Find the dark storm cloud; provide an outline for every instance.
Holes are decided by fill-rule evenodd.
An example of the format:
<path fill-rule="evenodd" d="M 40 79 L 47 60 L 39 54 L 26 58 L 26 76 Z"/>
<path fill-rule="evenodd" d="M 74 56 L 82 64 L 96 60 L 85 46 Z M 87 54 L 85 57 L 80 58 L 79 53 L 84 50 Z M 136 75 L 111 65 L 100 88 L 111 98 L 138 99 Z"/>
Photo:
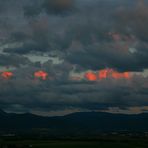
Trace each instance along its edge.
<path fill-rule="evenodd" d="M 24 2 L 16 12 L 22 10 L 22 15 L 17 15 L 23 24 L 19 22 L 18 25 L 19 26 L 17 30 L 12 29 L 10 36 L 10 40 L 22 42 L 22 46 L 15 48 L 7 48 L 3 52 L 24 54 L 28 53 L 32 51 L 47 52 L 53 52 L 54 50 L 58 50 L 64 54 L 64 58 L 73 64 L 77 64 L 85 69 L 91 69 L 95 70 L 107 67 L 111 67 L 123 71 L 139 71 L 144 69 L 148 67 L 147 63 L 148 55 L 147 50 L 148 50 L 146 41 L 147 35 L 147 15 L 147 5 L 143 10 L 143 6 L 139 6 L 135 1 L 118 1 L 113 0 L 107 3 L 106 1 L 98 0 L 93 1 L 88 0 L 84 2 L 83 0 L 77 1 L 64 0 L 60 1 L 59 0 L 55 1 L 46 0 L 44 1 L 37 1 L 37 5 L 33 0 L 30 2 Z M 116 32 L 129 39 L 122 39 L 117 43 L 109 36 L 108 32 Z M 62 16 L 56 14 L 63 14 L 63 12 L 67 11 L 75 6 L 74 12 L 67 15 Z M 137 51 L 133 53 L 129 52 L 124 46 L 128 46 L 132 48 L 136 48 Z M 135 39 L 132 43 L 128 43 L 130 39 L 131 41 L 133 36 Z M 33 12 L 26 12 L 27 8 Z M 31 15 L 31 18 L 25 17 L 27 15 Z M 143 41 L 145 45 L 143 48 Z M 15 22 L 12 21 L 10 24 Z"/>
<path fill-rule="evenodd" d="M 72 10 L 74 6 L 74 1 L 76 0 L 45 0 L 44 4 L 43 2 L 43 7 L 47 13 L 52 14 L 60 14 L 60 15 L 65 13 L 65 14 L 71 11 L 72 11 Z"/>
<path fill-rule="evenodd" d="M 84 44 L 88 42 L 91 37 L 97 29 L 100 21 L 101 22 L 102 17 L 101 16 L 97 10 L 98 8 L 93 3 L 92 7 L 95 6 L 95 10 L 90 14 L 89 18 L 87 16 L 92 10 L 86 6 L 79 3 L 84 3 L 79 1 L 75 2 L 77 4 L 77 8 L 74 13 L 70 13 L 72 14 L 64 17 L 58 15 L 52 16 L 47 16 L 44 12 L 40 12 L 40 15 L 32 17 L 33 18 L 26 18 L 21 14 L 26 12 L 26 8 L 27 6 L 33 11 L 37 11 L 41 10 L 37 7 L 43 7 L 42 3 L 44 3 L 44 1 L 37 1 L 35 6 L 35 1 L 32 0 L 29 4 L 28 2 L 23 3 L 20 7 L 13 9 L 15 8 L 10 9 L 7 14 L 6 12 L 3 14 L 6 18 L 12 15 L 11 13 L 12 9 L 14 14 L 9 20 L 8 18 L 7 24 L 11 25 L 12 27 L 10 28 L 15 28 L 8 32 L 11 36 L 10 40 L 14 38 L 20 40 L 16 35 L 21 35 L 21 38 L 25 36 L 25 35 L 29 35 L 27 37 L 30 42 L 26 42 L 26 40 L 24 40 L 24 42 L 23 47 L 18 50 L 24 50 L 26 49 L 26 52 L 40 50 L 43 52 L 49 50 L 53 50 L 57 49 L 59 50 L 63 50 L 67 49 L 70 45 L 72 41 L 78 38 L 78 40 L 81 39 Z M 54 4 L 56 8 L 57 6 L 63 4 L 58 4 L 62 2 L 61 1 L 57 2 L 50 0 L 48 2 L 48 3 L 52 4 L 48 5 L 45 6 L 49 6 Z M 71 7 L 71 5 L 73 6 L 72 2 L 68 2 L 71 0 L 63 0 L 64 5 L 66 5 L 66 7 Z M 96 16 L 95 12 L 99 14 L 100 20 L 101 21 L 97 20 L 97 16 Z M 90 21 L 89 20 L 92 16 L 93 18 L 91 21 L 95 21 L 90 23 L 92 24 L 86 24 Z M 105 33 L 101 33 L 102 28 L 100 26 L 100 29 L 98 29 L 98 33 L 104 34 Z M 21 53 L 21 51 L 15 50 L 17 49 L 12 49 L 12 52 L 17 52 Z M 82 33 L 78 34 L 77 34 L 82 28 Z M 17 15 L 17 23 L 16 25 L 15 19 Z M 86 32 L 90 27 L 90 31 L 88 33 Z M 8 3 L 7 5 L 8 8 L 11 7 Z M 84 38 L 80 38 L 85 35 L 87 36 Z M 31 47 L 33 47 L 28 49 L 26 48 L 31 46 Z M 42 47 L 40 48 L 36 48 L 37 46 Z M 17 5 L 15 2 L 15 6 L 17 7 Z M 8 52 L 11 50 L 5 50 Z M 23 13 L 18 13 L 19 11 Z M 101 34 L 99 38 L 103 37 L 101 36 Z M 103 10 L 99 10 L 100 12 Z M 14 26 L 14 22 L 16 26 Z M 43 47 L 40 45 L 44 45 Z M 86 1 L 84 4 L 87 3 Z M 89 4 L 91 4 L 90 1 Z M 94 24 L 97 23 L 96 25 Z"/>
<path fill-rule="evenodd" d="M 51 111 L 62 110 L 74 108 L 91 110 L 95 110 L 108 109 L 108 107 L 113 107 L 126 108 L 134 106 L 144 106 L 148 105 L 147 99 L 148 95 L 147 91 L 148 87 L 148 78 L 141 77 L 136 75 L 131 81 L 119 80 L 120 81 L 110 80 L 106 80 L 98 82 L 87 82 L 83 81 L 79 82 L 63 81 L 47 81 L 45 82 L 35 81 L 29 78 L 27 79 L 20 79 L 12 80 L 8 82 L 4 81 L 1 81 L 0 90 L 0 103 L 2 107 L 6 109 L 12 106 L 18 105 L 21 106 L 27 110 L 33 109 L 37 109 Z"/>
<path fill-rule="evenodd" d="M 147 27 L 146 27 L 148 24 L 148 8 L 147 10 L 148 6 L 146 5 L 144 5 L 141 1 L 141 4 L 139 0 L 139 2 L 136 7 L 135 7 L 131 9 L 124 8 L 120 10 L 118 10 L 116 14 L 117 18 L 117 24 L 114 26 L 118 29 L 123 33 L 130 33 L 136 36 L 139 40 L 147 42 L 148 40 L 148 34 Z M 147 4 L 148 1 L 146 1 L 145 0 L 145 4 Z"/>
<path fill-rule="evenodd" d="M 6 55 L 0 54 L 0 66 L 7 66 L 20 67 L 22 65 L 30 65 L 31 63 L 31 61 L 27 58 L 19 55 L 11 54 L 13 55 L 9 54 L 11 55 Z"/>
<path fill-rule="evenodd" d="M 148 67 L 147 62 L 148 64 L 148 48 L 143 45 L 140 45 L 135 53 L 128 52 L 127 49 L 121 46 L 119 46 L 113 43 L 107 42 L 109 43 L 104 43 L 102 42 L 101 44 L 97 44 L 92 46 L 89 46 L 85 47 L 85 50 L 76 50 L 71 52 L 67 57 L 68 58 L 67 60 L 75 64 L 80 65 L 84 68 L 87 69 L 91 69 L 95 70 L 102 69 L 106 67 L 108 67 L 116 69 L 120 71 L 144 71 L 142 70 Z"/>
<path fill-rule="evenodd" d="M 75 0 L 49 0 L 37 1 L 37 4 L 36 2 L 32 0 L 32 4 L 28 5 L 24 7 L 24 15 L 27 17 L 35 17 L 39 15 L 44 12 L 50 15 L 59 15 L 63 16 L 68 14 L 74 11 L 75 4 Z"/>
<path fill-rule="evenodd" d="M 97 82 L 88 82 L 84 80 L 77 82 L 69 81 L 69 73 L 76 67 L 78 72 L 82 72 L 85 70 L 97 70 L 108 67 L 116 69 L 120 71 L 142 71 L 148 68 L 148 46 L 147 42 L 148 38 L 147 28 L 148 24 L 148 15 L 147 6 L 137 4 L 135 0 L 79 0 L 24 0 L 0 0 L 0 30 L 1 52 L 5 52 L 9 55 L 0 55 L 0 66 L 12 66 L 19 67 L 13 71 L 15 75 L 12 79 L 6 81 L 1 78 L 0 89 L 0 106 L 5 109 L 12 108 L 25 110 L 31 110 L 38 109 L 51 111 L 75 108 L 93 110 L 106 109 L 109 107 L 118 107 L 123 108 L 135 106 L 144 106 L 148 105 L 147 99 L 148 95 L 147 91 L 148 77 L 134 76 L 130 81 L 109 79 Z M 57 65 L 49 61 L 43 64 L 39 63 L 31 63 L 23 56 L 28 53 L 37 54 L 39 53 L 60 57 L 65 61 Z M 50 78 L 46 81 L 35 80 L 33 74 L 40 69 L 44 70 L 49 73 Z M 28 65 L 24 67 L 19 65 Z M 5 46 L 3 49 L 3 43 Z"/>
<path fill-rule="evenodd" d="M 122 6 L 119 10 L 116 9 L 111 11 L 114 15 L 110 16 L 112 19 L 113 23 L 109 26 L 104 27 L 103 24 L 107 24 L 108 22 L 104 19 L 99 18 L 104 22 L 97 23 L 99 27 L 100 29 L 102 24 L 103 28 L 103 29 L 99 31 L 95 30 L 93 33 L 93 31 L 89 32 L 91 30 L 96 28 L 91 24 L 97 24 L 96 22 L 91 22 L 88 23 L 90 28 L 87 28 L 83 26 L 80 30 L 80 40 L 78 37 L 78 40 L 82 46 L 81 45 L 81 50 L 73 49 L 70 51 L 67 57 L 70 62 L 74 64 L 80 65 L 84 68 L 89 69 L 95 69 L 93 70 L 101 69 L 105 67 L 111 67 L 117 69 L 121 71 L 139 71 L 144 69 L 148 67 L 147 62 L 148 64 L 147 58 L 148 60 L 148 46 L 146 42 L 147 38 L 147 22 L 148 18 L 147 17 L 148 15 L 147 6 L 144 6 L 144 5 L 136 2 L 136 5 L 133 5 L 133 8 L 129 3 L 129 7 L 125 7 L 125 5 Z M 125 35 L 127 39 L 126 40 L 122 39 L 121 40 L 117 42 L 110 40 L 106 33 L 110 31 L 106 29 L 109 28 L 118 34 L 122 38 L 122 35 Z M 137 49 L 134 53 L 129 52 L 127 46 L 130 47 L 128 48 L 133 47 Z M 135 41 L 129 43 L 130 39 L 131 41 L 133 35 L 135 39 Z M 96 33 L 100 34 L 100 38 L 96 34 L 94 33 Z M 85 40 L 87 36 L 88 40 Z M 99 14 L 96 15 L 99 17 Z M 115 7 L 111 7 L 112 9 Z M 104 39 L 103 41 L 101 40 Z"/>

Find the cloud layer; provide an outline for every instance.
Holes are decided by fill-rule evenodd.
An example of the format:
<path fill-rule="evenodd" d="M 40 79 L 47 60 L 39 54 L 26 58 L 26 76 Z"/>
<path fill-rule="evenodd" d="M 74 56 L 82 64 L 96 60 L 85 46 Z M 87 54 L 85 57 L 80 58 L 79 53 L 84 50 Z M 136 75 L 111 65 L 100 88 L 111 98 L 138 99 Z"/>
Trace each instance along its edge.
<path fill-rule="evenodd" d="M 0 89 L 0 107 L 7 110 L 14 111 L 54 111 L 73 110 L 77 109 L 82 110 L 106 110 L 110 107 L 117 107 L 127 109 L 130 107 L 140 107 L 148 105 L 148 96 L 147 85 L 148 77 L 144 77 L 142 74 L 144 70 L 148 69 L 148 33 L 147 29 L 148 23 L 148 11 L 147 0 L 145 0 L 145 4 L 137 0 L 109 0 L 48 0 L 0 0 L 0 66 L 6 68 L 13 67 L 14 78 L 7 80 L 1 78 Z M 101 81 L 89 82 L 84 78 L 84 74 L 89 70 L 94 72 L 106 68 L 112 68 L 120 72 L 131 72 L 134 76 L 129 80 L 122 79 L 116 80 L 109 78 Z M 37 80 L 34 79 L 34 72 L 41 70 L 47 71 L 49 76 L 47 81 Z M 45 56 L 54 59 L 43 63 L 41 61 L 35 62 L 32 60 L 34 56 Z M 140 72 L 140 75 L 136 75 L 136 72 Z"/>

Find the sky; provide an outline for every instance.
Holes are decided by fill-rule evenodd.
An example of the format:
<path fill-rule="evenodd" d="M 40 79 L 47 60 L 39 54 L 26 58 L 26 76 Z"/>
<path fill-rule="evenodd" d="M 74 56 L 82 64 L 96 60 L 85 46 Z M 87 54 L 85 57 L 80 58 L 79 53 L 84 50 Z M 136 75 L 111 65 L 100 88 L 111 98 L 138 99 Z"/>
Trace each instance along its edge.
<path fill-rule="evenodd" d="M 73 112 L 98 111 L 133 114 L 137 113 L 148 112 L 148 21 L 148 0 L 58 0 L 0 0 L 0 108 L 8 112 L 22 113 L 27 112 L 46 116 L 65 115 Z"/>

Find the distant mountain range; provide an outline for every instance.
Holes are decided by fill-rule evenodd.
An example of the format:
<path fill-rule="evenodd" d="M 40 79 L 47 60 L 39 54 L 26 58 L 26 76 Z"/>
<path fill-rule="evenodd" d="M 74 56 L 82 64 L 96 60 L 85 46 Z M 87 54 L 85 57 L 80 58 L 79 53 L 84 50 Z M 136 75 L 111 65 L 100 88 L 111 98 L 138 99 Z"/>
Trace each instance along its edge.
<path fill-rule="evenodd" d="M 99 112 L 83 112 L 70 114 L 65 116 L 57 117 L 45 117 L 34 115 L 29 113 L 23 114 L 5 113 L 4 111 L 0 110 L 0 131 L 29 131 L 37 129 L 47 129 L 44 131 L 48 131 L 51 135 L 74 135 L 79 134 L 77 135 L 86 134 L 96 134 L 102 132 L 124 131 L 137 132 L 144 132 L 148 131 L 148 114 L 145 113 L 136 115 L 115 114 Z"/>

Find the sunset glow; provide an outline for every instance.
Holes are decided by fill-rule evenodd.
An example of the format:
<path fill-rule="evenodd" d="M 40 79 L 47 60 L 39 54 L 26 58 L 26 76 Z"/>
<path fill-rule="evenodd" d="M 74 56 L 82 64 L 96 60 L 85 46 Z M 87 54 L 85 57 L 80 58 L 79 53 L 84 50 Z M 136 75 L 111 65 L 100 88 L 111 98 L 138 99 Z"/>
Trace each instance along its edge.
<path fill-rule="evenodd" d="M 99 71 L 98 74 L 91 72 L 87 72 L 84 77 L 88 80 L 91 81 L 101 80 L 104 79 L 108 78 L 119 79 L 129 79 L 130 77 L 130 73 L 128 72 L 118 72 L 112 69 L 103 69 Z"/>
<path fill-rule="evenodd" d="M 2 72 L 1 76 L 5 79 L 10 79 L 13 75 L 13 73 L 12 72 L 4 71 L 6 72 Z"/>
<path fill-rule="evenodd" d="M 47 73 L 43 71 L 38 71 L 34 73 L 34 77 L 37 78 L 41 78 L 39 79 L 46 80 L 47 79 L 48 73 Z"/>
<path fill-rule="evenodd" d="M 115 79 L 119 79 L 123 78 L 128 79 L 130 78 L 130 76 L 129 72 L 124 72 L 122 73 L 114 71 L 112 73 L 112 77 Z"/>
<path fill-rule="evenodd" d="M 92 72 L 88 72 L 85 74 L 85 78 L 90 81 L 96 81 L 97 79 L 97 75 L 94 73 Z"/>
<path fill-rule="evenodd" d="M 108 77 L 110 70 L 108 69 L 104 69 L 99 71 L 99 76 L 98 74 L 99 79 L 104 79 Z"/>

